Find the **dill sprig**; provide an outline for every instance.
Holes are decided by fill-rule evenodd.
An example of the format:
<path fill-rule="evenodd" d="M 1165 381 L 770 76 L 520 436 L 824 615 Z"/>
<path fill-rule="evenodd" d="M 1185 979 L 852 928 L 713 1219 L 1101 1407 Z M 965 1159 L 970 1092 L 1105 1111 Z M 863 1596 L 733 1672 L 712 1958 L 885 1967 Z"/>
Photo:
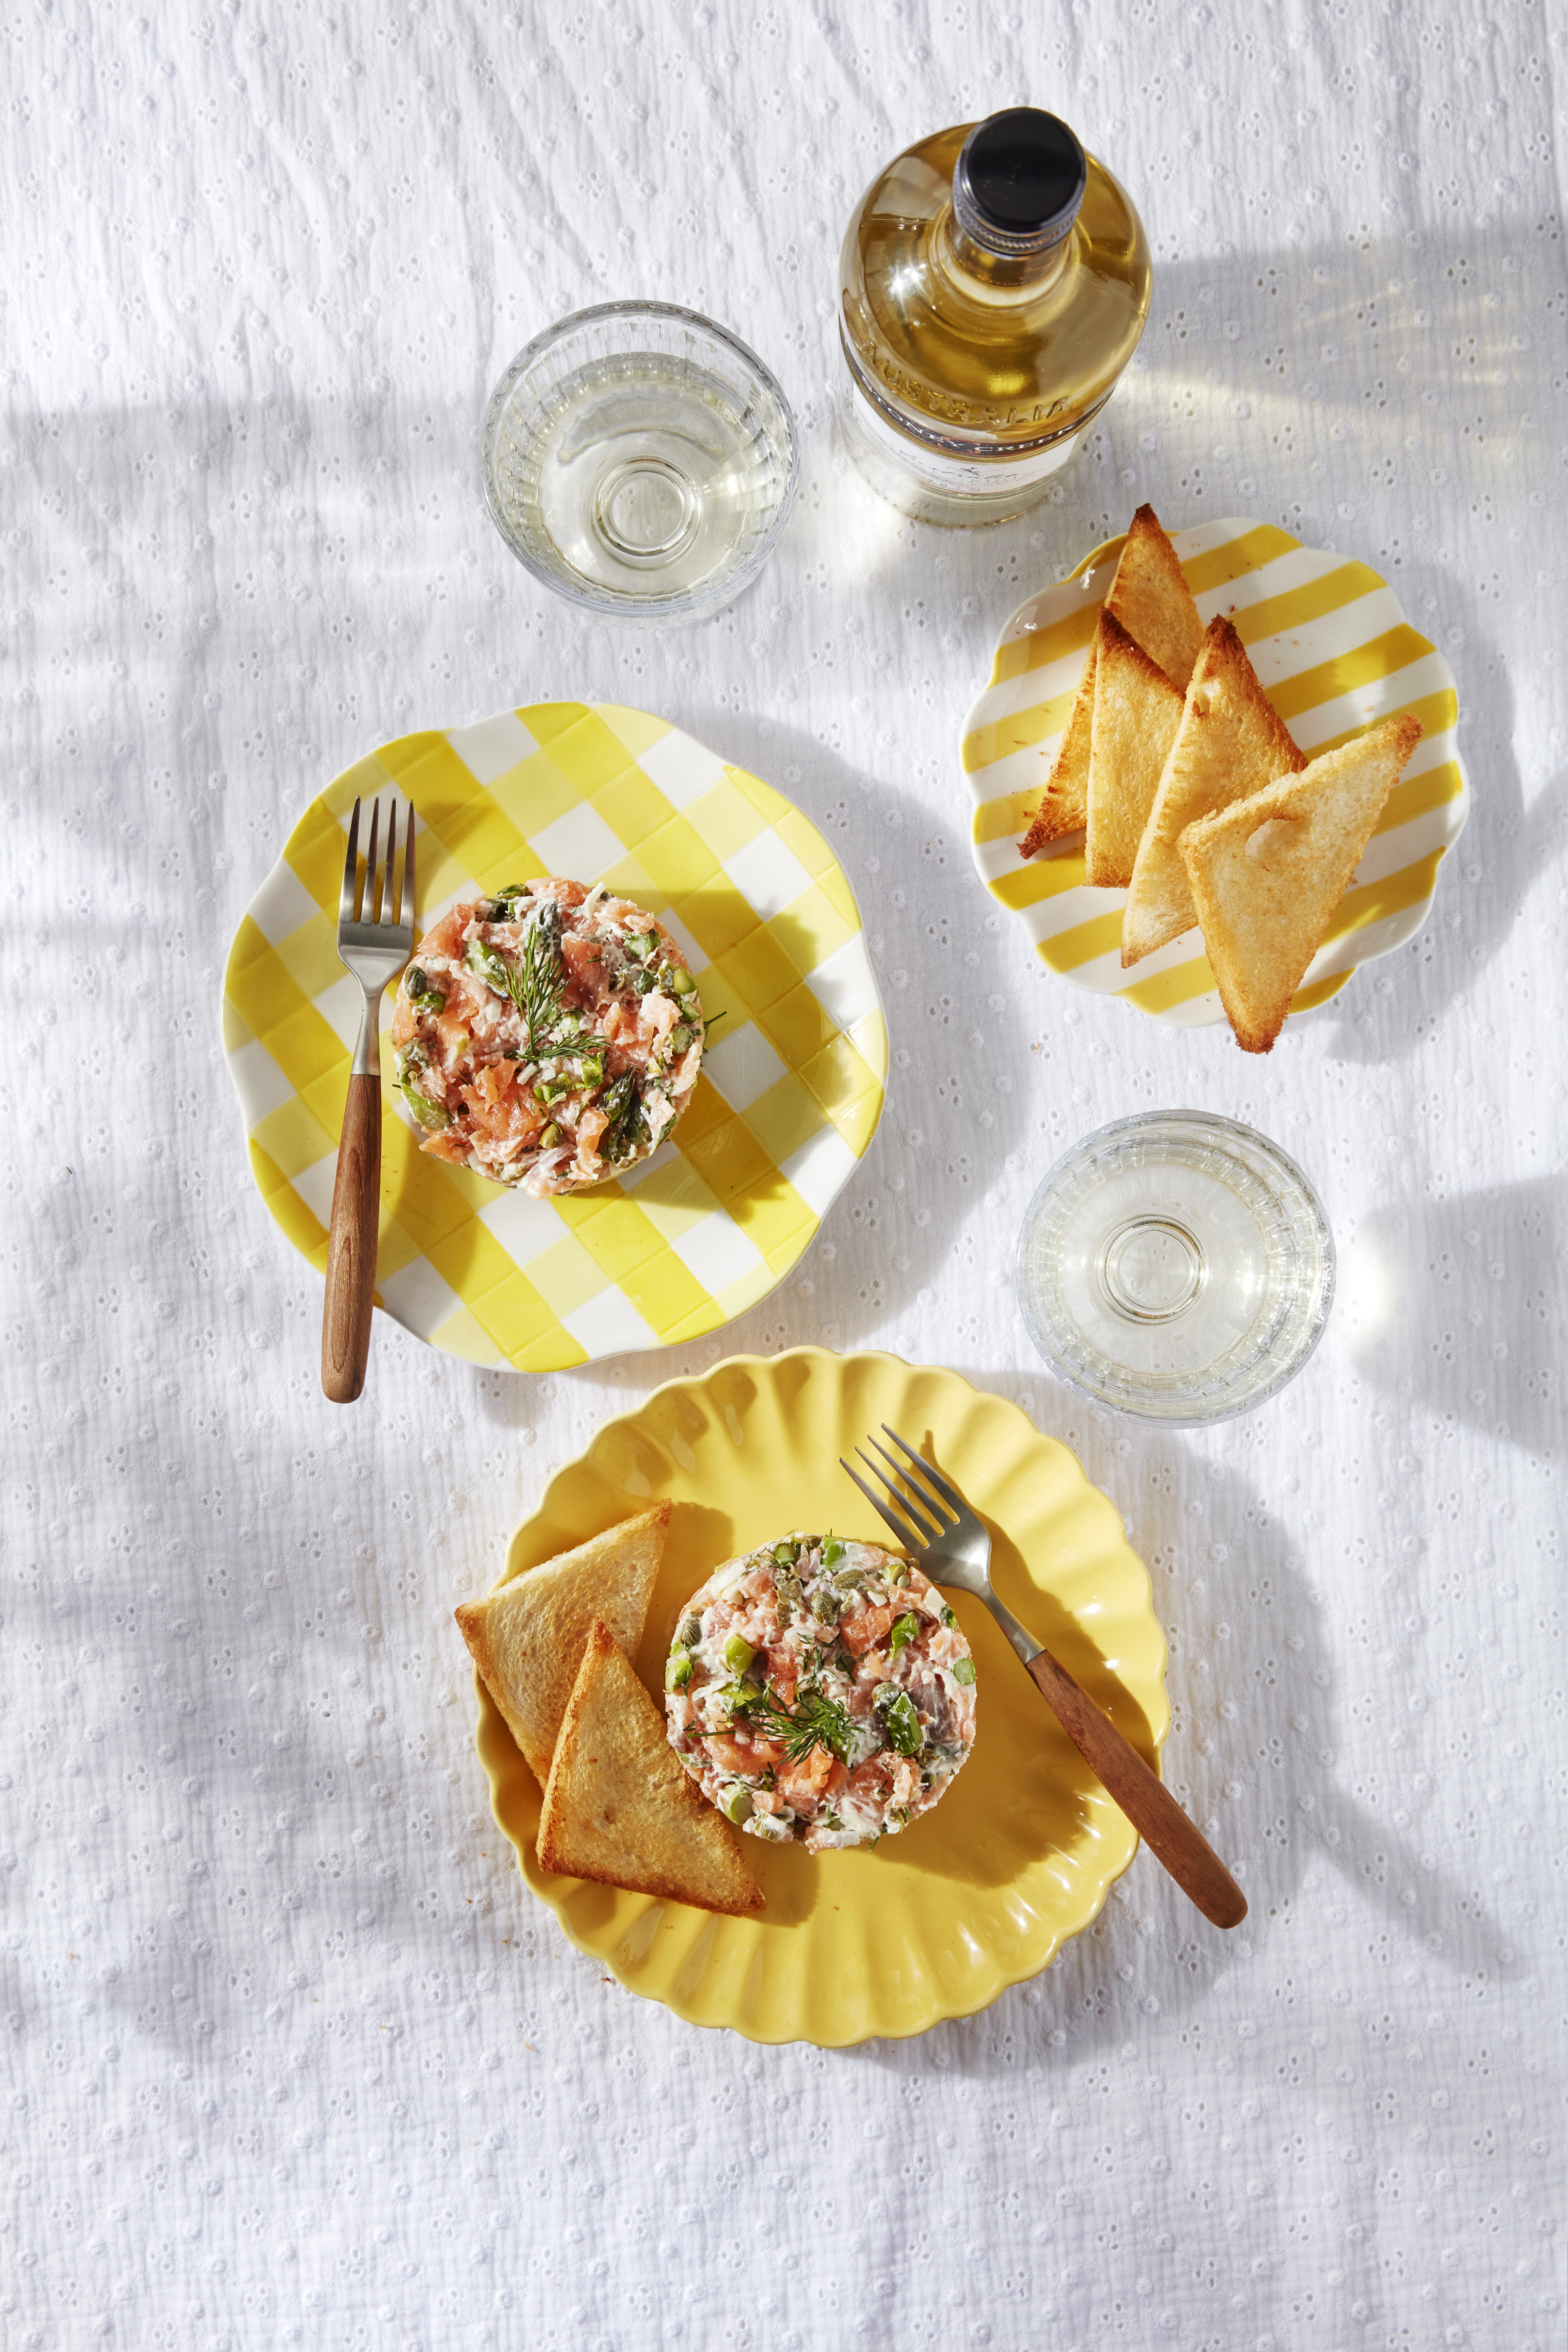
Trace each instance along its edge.
<path fill-rule="evenodd" d="M 561 945 L 560 909 L 548 901 L 537 908 L 524 929 L 517 963 L 510 963 L 499 950 L 476 939 L 468 943 L 468 963 L 490 987 L 510 997 L 523 1024 L 525 1056 L 529 1061 L 541 1061 L 551 1055 L 579 1057 L 603 1043 L 595 1034 L 581 1026 L 559 1039 L 548 1034 L 563 1018 L 563 998 L 566 977 Z"/>
<path fill-rule="evenodd" d="M 825 1747 L 839 1762 L 847 1765 L 854 1745 L 855 1728 L 846 1710 L 813 1684 L 801 1696 L 794 1711 L 786 1707 L 770 1685 L 754 1693 L 746 1685 L 738 1685 L 726 1694 L 732 1716 L 743 1716 L 750 1726 L 781 1741 L 791 1762 L 802 1762 L 818 1745 Z"/>

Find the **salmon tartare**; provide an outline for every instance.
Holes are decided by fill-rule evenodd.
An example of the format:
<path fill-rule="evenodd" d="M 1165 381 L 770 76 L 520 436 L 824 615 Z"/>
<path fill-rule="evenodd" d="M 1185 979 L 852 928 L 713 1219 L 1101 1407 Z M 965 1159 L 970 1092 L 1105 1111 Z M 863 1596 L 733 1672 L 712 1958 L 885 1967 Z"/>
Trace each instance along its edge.
<path fill-rule="evenodd" d="M 719 1568 L 688 1602 L 677 1627 L 665 1675 L 668 1736 L 687 1771 L 721 1811 L 747 1833 L 773 1842 L 800 1842 L 811 1852 L 858 1845 L 900 1831 L 935 1805 L 968 1756 L 975 1732 L 975 1670 L 969 1646 L 943 1597 L 917 1567 L 876 1545 L 802 1533 L 760 1548 Z"/>
<path fill-rule="evenodd" d="M 687 960 L 665 927 L 632 903 L 561 877 L 540 877 L 449 908 L 423 938 L 400 982 L 391 1034 L 398 1086 L 424 1135 L 423 1152 L 538 1196 L 578 1191 L 621 1173 L 646 1158 L 671 1134 L 697 1084 L 705 1034 L 704 1014 Z"/>

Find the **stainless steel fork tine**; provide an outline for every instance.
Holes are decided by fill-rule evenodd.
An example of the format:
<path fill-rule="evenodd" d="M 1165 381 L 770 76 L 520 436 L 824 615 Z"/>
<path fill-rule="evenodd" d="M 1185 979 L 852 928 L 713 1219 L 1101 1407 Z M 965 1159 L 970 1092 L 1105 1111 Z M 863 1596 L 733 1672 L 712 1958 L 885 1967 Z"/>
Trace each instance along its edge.
<path fill-rule="evenodd" d="M 370 834 L 366 852 L 365 887 L 360 919 L 365 926 L 375 923 L 375 891 L 377 873 L 379 818 L 380 814 L 379 801 L 373 801 Z"/>
<path fill-rule="evenodd" d="M 843 1457 L 839 1457 L 841 1466 L 892 1533 L 901 1548 L 914 1543 L 916 1549 L 925 1549 L 924 1538 L 911 1536 L 910 1528 L 899 1521 Z"/>
<path fill-rule="evenodd" d="M 340 904 L 340 923 L 353 923 L 356 919 L 358 889 L 358 840 L 361 801 L 356 797 L 352 814 Z"/>
<path fill-rule="evenodd" d="M 920 1478 L 935 1492 L 958 1518 L 962 1518 L 966 1507 L 958 1492 L 930 1462 L 912 1448 L 886 1423 L 880 1424 L 886 1433 L 908 1458 L 920 1475 Z"/>
<path fill-rule="evenodd" d="M 868 1438 L 868 1443 L 903 1482 L 928 1517 L 935 1522 L 940 1532 L 945 1535 L 957 1521 L 949 1521 L 944 1516 L 941 1506 L 925 1490 L 921 1484 L 904 1465 L 898 1462 L 873 1438 Z"/>
<path fill-rule="evenodd" d="M 380 921 L 384 928 L 394 928 L 397 919 L 397 883 L 396 862 L 397 835 L 397 803 L 395 797 L 389 808 L 387 833 L 385 867 Z"/>
<path fill-rule="evenodd" d="M 415 920 L 416 893 L 415 814 L 411 801 L 406 807 L 405 832 L 405 835 L 403 892 L 400 903 L 400 919 L 405 925 L 412 926 Z"/>
<path fill-rule="evenodd" d="M 920 1530 L 922 1544 L 927 1544 L 947 1532 L 945 1522 L 939 1519 L 928 1509 L 922 1513 L 919 1496 L 913 1498 L 874 1464 L 861 1448 L 856 1448 L 858 1457 L 889 1491 L 891 1500 L 908 1520 Z"/>

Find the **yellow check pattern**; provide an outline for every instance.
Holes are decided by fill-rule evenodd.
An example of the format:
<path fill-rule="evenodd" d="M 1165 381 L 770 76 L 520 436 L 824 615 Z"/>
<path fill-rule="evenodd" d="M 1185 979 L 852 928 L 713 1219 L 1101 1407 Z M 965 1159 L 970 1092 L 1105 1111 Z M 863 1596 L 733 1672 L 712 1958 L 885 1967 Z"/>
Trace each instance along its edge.
<path fill-rule="evenodd" d="M 1227 520 L 1173 535 L 1173 542 L 1204 622 L 1226 613 L 1247 648 L 1268 699 L 1302 751 L 1311 756 L 1342 742 L 1375 720 L 1410 710 L 1421 719 L 1424 735 L 1295 998 L 1292 1013 L 1321 1003 L 1342 987 L 1359 963 L 1398 946 L 1421 926 L 1433 896 L 1438 862 L 1467 820 L 1469 787 L 1457 742 L 1458 704 L 1454 677 L 1440 653 L 1405 621 L 1392 588 L 1367 565 L 1303 545 L 1273 526 Z M 1081 835 L 1021 861 L 1018 853 L 1060 743 L 1083 662 L 1123 541 L 1098 548 L 1069 578 L 1026 603 L 1009 621 L 998 648 L 989 686 L 968 717 L 962 758 L 973 793 L 973 855 L 989 890 L 1021 919 L 1044 962 L 1079 986 L 1121 996 L 1159 1019 L 1193 1026 L 1224 1018 L 1212 972 L 1195 929 L 1124 971 L 1119 960 L 1124 892 L 1087 887 Z"/>
<path fill-rule="evenodd" d="M 849 882 L 819 834 L 784 798 L 658 718 L 618 707 L 545 702 L 447 732 L 421 732 L 384 745 L 341 776 L 306 811 L 240 926 L 224 980 L 223 1032 L 262 1198 L 295 1247 L 324 1271 L 332 1183 L 360 996 L 334 946 L 338 900 L 352 803 L 396 789 L 416 809 L 420 931 L 453 903 L 542 873 L 563 874 L 632 899 L 665 922 L 688 956 L 713 1027 L 702 1076 L 673 1141 L 624 1178 L 576 1197 L 539 1202 L 424 1155 L 384 1053 L 383 1163 L 376 1302 L 418 1337 L 476 1363 L 539 1371 L 702 1337 L 757 1303 L 792 1269 L 873 1137 L 889 1068 L 886 1025 Z"/>

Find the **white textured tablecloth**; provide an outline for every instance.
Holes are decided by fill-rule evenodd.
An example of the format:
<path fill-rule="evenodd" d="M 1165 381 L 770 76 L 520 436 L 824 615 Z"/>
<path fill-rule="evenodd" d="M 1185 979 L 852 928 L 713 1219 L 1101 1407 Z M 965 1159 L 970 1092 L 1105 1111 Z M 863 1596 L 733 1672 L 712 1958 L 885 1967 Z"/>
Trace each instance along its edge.
<path fill-rule="evenodd" d="M 599 5 L 100 8 L 19 0 L 5 28 L 6 955 L 4 2112 L 0 2342 L 25 2347 L 1558 2347 L 1563 2304 L 1563 1350 L 1564 279 L 1554 143 L 1568 58 L 1562 8 L 1072 5 Z M 602 1417 L 682 1367 L 805 1339 L 952 1362 L 1067 1439 L 1126 1515 L 1172 1640 L 1169 1778 L 1243 1874 L 1252 1916 L 1230 1940 L 1198 1923 L 1145 1855 L 1047 1974 L 970 2022 L 837 2056 L 697 2032 L 609 1982 L 529 1896 L 490 1819 L 453 1603 L 493 1579 L 508 1529 Z M 795 1279 L 709 1346 L 540 1381 L 481 1376 L 378 1320 L 365 1401 L 338 1411 L 317 1388 L 320 1289 L 254 1193 L 216 1032 L 220 970 L 240 911 L 313 789 L 378 740 L 557 693 L 660 711 L 796 797 L 837 847 L 859 893 L 891 1020 L 896 1074 L 880 1138 Z M 1170 526 L 1250 512 L 1379 568 L 1457 669 L 1475 811 L 1420 935 L 1257 1061 L 1046 977 L 973 875 L 955 738 L 1005 613 L 1150 499 Z M 1154 307 L 1137 365 L 1045 508 L 975 536 L 901 527 L 851 475 L 832 436 L 835 251 L 847 209 L 876 166 L 914 135 L 1021 99 L 1058 108 L 1133 191 L 1157 255 Z M 695 304 L 751 339 L 784 379 L 805 433 L 799 504 L 761 585 L 714 624 L 664 636 L 591 629 L 528 581 L 485 520 L 475 456 L 487 387 L 532 331 L 584 301 L 639 292 Z M 1182 1103 L 1258 1124 L 1315 1176 L 1342 1244 L 1342 1293 L 1325 1347 L 1283 1399 L 1212 1434 L 1165 1434 L 1085 1409 L 1034 1360 L 1009 1286 L 1022 1208 L 1058 1149 L 1112 1116 Z"/>

